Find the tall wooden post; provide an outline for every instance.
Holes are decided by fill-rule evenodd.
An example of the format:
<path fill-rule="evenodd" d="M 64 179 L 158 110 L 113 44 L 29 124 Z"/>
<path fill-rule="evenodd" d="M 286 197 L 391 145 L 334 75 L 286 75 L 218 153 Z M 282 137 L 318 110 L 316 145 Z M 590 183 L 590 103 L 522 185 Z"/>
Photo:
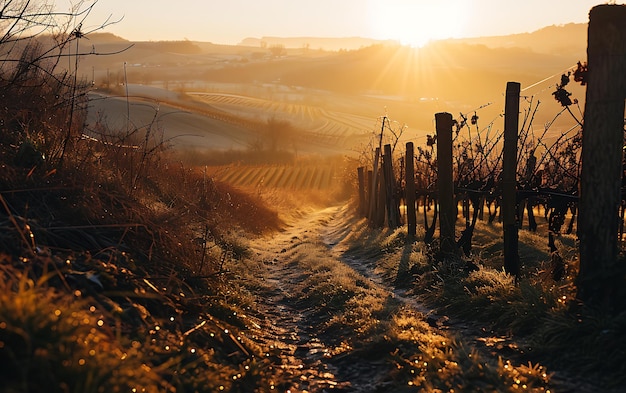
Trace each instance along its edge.
<path fill-rule="evenodd" d="M 359 215 L 364 216 L 366 211 L 365 206 L 366 201 L 365 200 L 365 180 L 364 167 L 357 167 L 358 175 L 358 189 L 359 203 L 358 207 Z"/>
<path fill-rule="evenodd" d="M 369 214 L 369 209 L 371 201 L 372 184 L 373 178 L 373 173 L 372 169 L 367 171 L 367 176 L 366 199 L 365 212 L 365 216 L 369 219 L 371 219 L 370 212 Z"/>
<path fill-rule="evenodd" d="M 519 125 L 520 84 L 516 82 L 508 82 L 506 87 L 504 133 L 503 171 L 502 176 L 502 205 L 504 248 L 504 267 L 506 272 L 517 277 L 519 273 L 518 234 L 518 226 L 516 220 L 516 196 L 517 148 Z"/>
<path fill-rule="evenodd" d="M 369 212 L 368 216 L 370 220 L 374 221 L 376 216 L 377 210 L 378 192 L 379 170 L 379 166 L 380 148 L 376 148 L 374 156 L 372 172 L 372 180 L 370 186 L 370 194 L 369 201 L 370 203 L 369 208 Z"/>
<path fill-rule="evenodd" d="M 407 221 L 408 237 L 408 241 L 413 241 L 416 235 L 416 211 L 415 202 L 416 196 L 415 187 L 414 164 L 414 146 L 413 142 L 407 142 L 406 145 L 405 174 L 405 197 Z"/>
<path fill-rule="evenodd" d="M 385 223 L 386 215 L 386 188 L 385 184 L 386 180 L 386 174 L 384 168 L 379 168 L 379 172 L 377 188 L 377 194 L 376 209 L 374 219 L 374 227 L 379 228 L 383 227 Z"/>
<path fill-rule="evenodd" d="M 580 270 L 577 278 L 578 298 L 588 304 L 602 305 L 611 308 L 619 302 L 625 302 L 615 292 L 625 285 L 623 274 L 617 274 L 618 236 L 618 210 L 621 199 L 620 190 L 622 174 L 622 161 L 624 138 L 624 118 L 626 91 L 626 7 L 618 5 L 598 5 L 591 10 L 588 31 L 588 72 L 582 152 L 582 168 L 580 190 L 580 212 L 578 224 L 578 233 L 580 240 Z"/>
<path fill-rule="evenodd" d="M 399 205 L 397 202 L 395 192 L 395 176 L 393 170 L 391 145 L 387 143 L 384 147 L 383 166 L 384 170 L 385 186 L 385 208 L 387 215 L 388 228 L 395 229 L 399 227 L 400 216 L 399 211 Z"/>
<path fill-rule="evenodd" d="M 455 232 L 456 210 L 454 202 L 453 168 L 452 161 L 452 136 L 453 118 L 450 113 L 435 113 L 437 140 L 437 161 L 438 171 L 437 176 L 440 224 L 440 238 L 441 250 L 445 253 L 456 253 Z"/>

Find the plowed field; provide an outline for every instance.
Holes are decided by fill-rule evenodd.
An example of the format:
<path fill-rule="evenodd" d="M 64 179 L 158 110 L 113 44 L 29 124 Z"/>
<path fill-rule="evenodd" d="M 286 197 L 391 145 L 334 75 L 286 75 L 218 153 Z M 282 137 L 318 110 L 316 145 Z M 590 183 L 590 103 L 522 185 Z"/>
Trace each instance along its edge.
<path fill-rule="evenodd" d="M 249 188 L 278 188 L 292 190 L 328 190 L 337 184 L 339 174 L 336 166 L 330 165 L 309 165 L 294 166 L 290 165 L 280 166 L 234 166 L 216 167 L 211 169 L 212 176 L 221 181 L 226 182 L 235 186 Z"/>

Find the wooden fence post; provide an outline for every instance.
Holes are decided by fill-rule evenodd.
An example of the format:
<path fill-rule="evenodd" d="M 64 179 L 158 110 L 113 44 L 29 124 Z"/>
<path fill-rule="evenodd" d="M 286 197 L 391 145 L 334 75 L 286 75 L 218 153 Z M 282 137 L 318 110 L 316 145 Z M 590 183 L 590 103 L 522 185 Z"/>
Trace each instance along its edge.
<path fill-rule="evenodd" d="M 371 218 L 369 211 L 369 207 L 371 202 L 371 198 L 373 175 L 373 171 L 368 169 L 367 174 L 366 200 L 365 209 L 365 215 L 368 219 L 372 219 Z"/>
<path fill-rule="evenodd" d="M 364 167 L 359 167 L 357 168 L 358 174 L 358 188 L 359 202 L 358 209 L 359 215 L 364 216 L 365 214 L 365 184 Z"/>
<path fill-rule="evenodd" d="M 502 205 L 504 248 L 504 267 L 506 272 L 517 277 L 519 273 L 518 234 L 518 226 L 516 220 L 516 195 L 517 183 L 516 179 L 517 167 L 517 146 L 519 127 L 519 118 L 520 84 L 516 82 L 508 82 L 506 87 L 505 108 L 504 133 L 503 169 L 502 178 Z"/>
<path fill-rule="evenodd" d="M 441 250 L 445 253 L 456 253 L 455 232 L 456 210 L 454 199 L 453 167 L 452 162 L 452 136 L 453 118 L 451 113 L 435 113 L 437 140 L 437 162 L 438 170 L 437 177 L 440 225 L 440 244 Z"/>
<path fill-rule="evenodd" d="M 580 270 L 576 281 L 578 290 L 577 297 L 585 303 L 605 306 L 610 309 L 624 304 L 624 300 L 616 293 L 625 285 L 624 274 L 617 274 L 618 236 L 619 221 L 618 211 L 621 201 L 620 189 L 622 176 L 622 162 L 624 138 L 624 116 L 626 93 L 626 7 L 619 5 L 599 5 L 592 9 L 589 16 L 588 37 L 588 73 L 583 136 L 578 233 L 580 240 Z"/>
<path fill-rule="evenodd" d="M 395 229 L 399 227 L 400 216 L 399 211 L 399 205 L 397 202 L 395 192 L 395 176 L 393 170 L 391 145 L 387 143 L 384 147 L 383 166 L 385 182 L 385 208 L 387 215 L 388 228 Z"/>
<path fill-rule="evenodd" d="M 372 175 L 372 180 L 370 185 L 369 206 L 369 212 L 368 216 L 371 221 L 375 221 L 377 211 L 378 191 L 379 164 L 380 148 L 376 148 L 373 162 Z"/>
<path fill-rule="evenodd" d="M 414 168 L 414 146 L 413 142 L 407 142 L 406 145 L 405 172 L 405 193 L 406 213 L 407 219 L 408 241 L 413 241 L 416 235 L 416 208 L 415 204 L 416 198 Z"/>
<path fill-rule="evenodd" d="M 381 168 L 379 168 L 379 172 L 377 188 L 377 197 L 375 214 L 374 219 L 374 227 L 379 228 L 384 226 L 386 217 L 386 178 L 386 174 L 384 169 L 381 165 Z"/>

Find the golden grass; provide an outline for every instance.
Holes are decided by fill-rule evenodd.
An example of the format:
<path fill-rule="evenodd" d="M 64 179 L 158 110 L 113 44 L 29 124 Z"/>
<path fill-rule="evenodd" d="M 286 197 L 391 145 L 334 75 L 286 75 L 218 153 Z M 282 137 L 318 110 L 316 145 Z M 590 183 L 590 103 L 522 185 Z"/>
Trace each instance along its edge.
<path fill-rule="evenodd" d="M 539 218 L 540 232 L 521 230 L 519 236 L 519 246 L 522 269 L 521 277 L 518 283 L 503 271 L 502 228 L 499 223 L 489 224 L 478 221 L 473 242 L 473 255 L 469 258 L 439 259 L 432 249 L 420 241 L 410 244 L 404 243 L 406 228 L 395 230 L 366 229 L 366 221 L 359 221 L 355 227 L 355 237 L 349 240 L 349 255 L 369 260 L 368 266 L 379 273 L 388 283 L 407 289 L 409 293 L 433 307 L 440 313 L 466 321 L 469 325 L 481 326 L 497 335 L 509 337 L 544 365 L 563 373 L 560 383 L 569 386 L 566 378 L 579 377 L 602 389 L 615 389 L 624 383 L 624 352 L 614 348 L 622 348 L 622 337 L 616 332 L 624 329 L 624 314 L 612 315 L 583 307 L 576 301 L 577 247 L 575 236 L 563 234 L 556 237 L 556 246 L 566 265 L 563 280 L 556 283 L 552 278 L 547 237 L 541 231 L 542 218 Z M 462 219 L 457 224 L 457 234 L 465 227 Z M 477 267 L 476 272 L 468 268 L 468 260 Z M 537 373 L 537 366 L 531 366 L 526 372 Z M 397 280 L 398 275 L 404 277 L 402 281 Z M 516 372 L 525 373 L 523 367 Z M 515 368 L 508 364 L 509 371 Z"/>

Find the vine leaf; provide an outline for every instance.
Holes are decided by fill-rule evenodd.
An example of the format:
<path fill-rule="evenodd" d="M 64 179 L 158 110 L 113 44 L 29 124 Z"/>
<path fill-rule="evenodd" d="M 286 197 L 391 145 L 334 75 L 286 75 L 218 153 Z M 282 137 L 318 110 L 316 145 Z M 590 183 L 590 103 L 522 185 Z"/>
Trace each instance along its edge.
<path fill-rule="evenodd" d="M 587 63 L 581 63 L 579 60 L 577 63 L 577 68 L 574 72 L 574 80 L 579 83 L 583 86 L 586 85 L 589 71 L 588 68 Z"/>
<path fill-rule="evenodd" d="M 566 90 L 561 86 L 559 84 L 556 91 L 552 93 L 552 94 L 558 102 L 560 102 L 563 107 L 569 106 L 573 104 L 572 100 L 570 99 L 571 93 Z"/>

